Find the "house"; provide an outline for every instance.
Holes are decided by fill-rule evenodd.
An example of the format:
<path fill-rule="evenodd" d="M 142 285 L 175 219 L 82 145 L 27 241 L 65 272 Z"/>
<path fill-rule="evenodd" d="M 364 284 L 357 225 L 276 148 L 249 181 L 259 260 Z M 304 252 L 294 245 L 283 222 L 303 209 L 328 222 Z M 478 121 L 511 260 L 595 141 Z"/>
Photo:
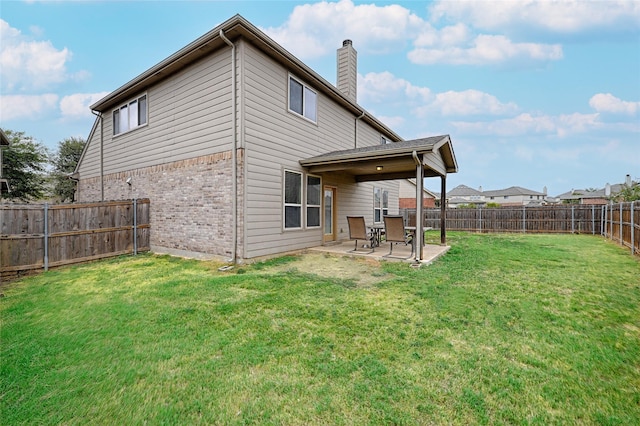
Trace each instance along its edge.
<path fill-rule="evenodd" d="M 3 154 L 2 152 L 4 148 L 9 146 L 10 142 L 7 136 L 1 128 L 0 131 L 0 196 L 5 193 L 10 192 L 9 184 L 7 179 L 3 178 L 3 170 L 4 166 L 3 159 Z"/>
<path fill-rule="evenodd" d="M 573 189 L 556 197 L 561 203 L 568 204 L 593 205 L 604 205 L 608 204 L 611 198 L 623 190 L 625 186 L 630 187 L 634 184 L 629 173 L 625 177 L 625 184 L 615 184 L 611 185 L 607 183 L 604 188 L 596 189 Z"/>
<path fill-rule="evenodd" d="M 487 191 L 482 192 L 487 203 L 496 203 L 502 206 L 538 206 L 546 204 L 546 188 L 543 189 L 543 192 L 539 192 L 521 187 L 517 186 L 513 186 L 508 188 L 499 190 Z"/>
<path fill-rule="evenodd" d="M 78 179 L 76 200 L 89 201 L 145 197 L 151 200 L 151 250 L 189 256 L 202 254 L 239 262 L 348 239 L 347 215 L 363 215 L 369 225 L 381 221 L 384 214 L 397 214 L 399 193 L 398 179 L 416 178 L 420 192 L 424 177 L 440 177 L 444 187 L 447 174 L 459 170 L 449 135 L 406 141 L 357 104 L 357 53 L 349 39 L 337 51 L 337 87 L 328 82 L 238 14 L 128 82 L 91 106 L 96 118 L 83 153 L 73 176 Z"/>
<path fill-rule="evenodd" d="M 513 186 L 505 189 L 483 191 L 482 186 L 477 190 L 464 185 L 459 185 L 447 193 L 447 201 L 448 207 L 455 208 L 464 205 L 471 205 L 477 207 L 483 207 L 490 203 L 498 204 L 501 206 L 536 206 L 546 204 L 546 188 L 541 192 L 539 192 L 517 186 Z"/>
<path fill-rule="evenodd" d="M 483 206 L 486 204 L 481 187 L 478 191 L 463 184 L 457 186 L 450 191 L 446 193 L 446 203 L 448 207 L 455 208 L 461 205 L 466 205 Z"/>
<path fill-rule="evenodd" d="M 398 180 L 399 184 L 399 204 L 398 202 L 399 209 L 416 209 L 416 188 L 415 179 Z M 427 189 L 423 187 L 423 208 L 435 208 L 435 203 L 436 195 Z"/>

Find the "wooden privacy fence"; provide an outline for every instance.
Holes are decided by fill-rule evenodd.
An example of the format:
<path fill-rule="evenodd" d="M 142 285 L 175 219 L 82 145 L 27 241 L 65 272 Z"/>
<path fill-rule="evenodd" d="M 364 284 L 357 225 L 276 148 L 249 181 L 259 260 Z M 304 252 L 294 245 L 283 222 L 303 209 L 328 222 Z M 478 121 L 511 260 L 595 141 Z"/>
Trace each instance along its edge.
<path fill-rule="evenodd" d="M 614 204 L 603 206 L 603 235 L 629 248 L 632 254 L 640 255 L 640 201 L 633 202 Z"/>
<path fill-rule="evenodd" d="M 149 199 L 128 200 L 77 204 L 62 204 L 58 205 L 38 204 L 17 205 L 13 204 L 0 204 L 0 277 L 5 278 L 15 276 L 22 272 L 94 260 L 106 257 L 149 250 L 150 240 L 149 212 L 150 204 Z"/>
<path fill-rule="evenodd" d="M 604 235 L 630 248 L 633 254 L 640 254 L 640 201 L 629 203 L 622 203 L 603 206 L 579 205 L 570 205 L 535 207 L 512 207 L 465 209 L 446 209 L 446 226 L 448 230 L 456 230 L 478 232 L 511 232 L 534 233 L 586 233 L 596 235 Z M 424 209 L 423 226 L 440 230 L 440 209 Z M 416 209 L 400 209 L 408 226 L 416 226 Z"/>

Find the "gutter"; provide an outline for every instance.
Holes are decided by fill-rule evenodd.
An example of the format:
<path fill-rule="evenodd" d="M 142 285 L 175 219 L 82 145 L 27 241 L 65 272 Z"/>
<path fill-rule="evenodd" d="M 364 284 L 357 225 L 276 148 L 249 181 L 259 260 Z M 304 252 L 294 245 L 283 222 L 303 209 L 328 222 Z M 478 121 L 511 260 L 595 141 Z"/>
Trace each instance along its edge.
<path fill-rule="evenodd" d="M 236 46 L 224 34 L 223 29 L 220 29 L 219 36 L 225 43 L 231 47 L 231 73 L 232 85 L 231 89 L 232 101 L 232 133 L 233 131 L 232 142 L 232 253 L 230 262 L 235 264 L 237 259 L 238 234 L 237 229 L 237 200 L 238 196 L 237 177 L 237 134 L 236 111 L 237 106 L 236 93 Z"/>
<path fill-rule="evenodd" d="M 100 122 L 100 173 L 101 201 L 105 201 L 104 194 L 104 161 L 103 150 L 104 144 L 103 123 L 103 119 L 102 112 L 97 112 L 97 113 L 93 110 L 91 110 L 92 114 L 96 115 Z"/>

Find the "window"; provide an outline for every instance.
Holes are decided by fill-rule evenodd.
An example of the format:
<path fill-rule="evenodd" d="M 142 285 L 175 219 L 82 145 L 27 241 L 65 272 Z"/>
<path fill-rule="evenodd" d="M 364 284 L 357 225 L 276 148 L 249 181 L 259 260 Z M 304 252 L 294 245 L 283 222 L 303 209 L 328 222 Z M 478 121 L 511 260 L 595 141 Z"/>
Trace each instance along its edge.
<path fill-rule="evenodd" d="M 505 194 L 504 199 L 508 199 L 509 197 L 510 196 L 506 195 Z"/>
<path fill-rule="evenodd" d="M 383 136 L 381 136 L 381 144 L 384 145 L 389 143 L 389 140 Z"/>
<path fill-rule="evenodd" d="M 132 130 L 147 123 L 147 102 L 146 95 L 144 95 L 123 105 L 113 111 L 113 134 L 116 135 Z"/>
<path fill-rule="evenodd" d="M 317 121 L 317 93 L 311 89 L 292 77 L 290 75 L 289 80 L 289 110 L 306 118 L 314 122 Z"/>
<path fill-rule="evenodd" d="M 382 222 L 384 216 L 388 215 L 388 191 L 380 188 L 374 188 L 374 222 L 378 223 Z"/>
<path fill-rule="evenodd" d="M 297 229 L 301 228 L 302 222 L 301 218 L 302 208 L 302 174 L 297 172 L 285 171 L 284 204 L 284 225 L 285 229 Z"/>
<path fill-rule="evenodd" d="M 311 176 L 307 176 L 306 199 L 306 226 L 310 228 L 313 227 L 320 227 L 321 196 L 321 181 L 319 177 Z"/>

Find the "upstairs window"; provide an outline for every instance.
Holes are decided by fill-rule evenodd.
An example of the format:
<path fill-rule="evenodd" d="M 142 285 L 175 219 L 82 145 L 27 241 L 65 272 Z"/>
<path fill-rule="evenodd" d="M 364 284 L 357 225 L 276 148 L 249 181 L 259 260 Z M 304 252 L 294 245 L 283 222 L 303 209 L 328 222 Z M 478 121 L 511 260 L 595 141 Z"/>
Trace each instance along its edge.
<path fill-rule="evenodd" d="M 142 96 L 130 101 L 113 111 L 113 135 L 124 133 L 146 124 L 147 122 L 147 101 L 146 94 Z"/>
<path fill-rule="evenodd" d="M 386 137 L 382 136 L 381 137 L 381 144 L 384 145 L 390 143 L 388 139 Z"/>
<path fill-rule="evenodd" d="M 315 123 L 317 120 L 317 93 L 291 76 L 289 78 L 289 109 L 290 111 L 302 116 Z"/>

